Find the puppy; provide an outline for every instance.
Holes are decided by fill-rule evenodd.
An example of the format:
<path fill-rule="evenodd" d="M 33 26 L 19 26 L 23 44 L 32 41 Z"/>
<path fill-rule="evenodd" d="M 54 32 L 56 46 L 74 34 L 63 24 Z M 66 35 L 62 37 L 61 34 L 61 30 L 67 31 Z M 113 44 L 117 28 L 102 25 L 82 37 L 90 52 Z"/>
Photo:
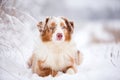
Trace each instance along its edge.
<path fill-rule="evenodd" d="M 33 72 L 33 73 L 37 73 L 40 76 L 47 76 L 49 75 L 56 76 L 59 71 L 66 73 L 73 74 L 77 72 L 76 66 L 80 64 L 82 59 L 82 57 L 80 53 L 77 49 L 75 44 L 72 39 L 73 29 L 74 31 L 74 25 L 72 21 L 68 21 L 66 18 L 62 17 L 48 17 L 50 18 L 46 18 L 46 20 L 42 22 L 39 22 L 37 26 L 40 33 L 39 39 L 39 43 L 36 46 L 33 52 L 33 54 L 28 63 L 29 67 L 31 67 Z"/>

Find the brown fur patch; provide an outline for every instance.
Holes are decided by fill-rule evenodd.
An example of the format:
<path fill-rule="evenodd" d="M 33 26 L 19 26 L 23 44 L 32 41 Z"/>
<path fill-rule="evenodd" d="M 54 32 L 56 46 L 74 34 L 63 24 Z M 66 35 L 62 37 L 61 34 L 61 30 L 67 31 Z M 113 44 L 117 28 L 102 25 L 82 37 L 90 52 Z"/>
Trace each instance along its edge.
<path fill-rule="evenodd" d="M 43 42 L 46 42 L 51 41 L 52 36 L 52 32 L 47 28 L 48 29 L 44 30 L 43 35 L 41 37 Z"/>
<path fill-rule="evenodd" d="M 50 18 L 46 18 L 44 27 L 44 31 L 48 28 L 48 24 L 47 26 L 49 19 Z"/>
<path fill-rule="evenodd" d="M 74 66 L 69 66 L 67 67 L 64 69 L 63 68 L 63 73 L 66 73 L 68 69 L 72 68 L 76 74 L 77 70 L 76 69 Z"/>
<path fill-rule="evenodd" d="M 67 29 L 66 27 L 64 32 L 65 36 L 65 41 L 70 41 L 71 39 L 71 35 L 73 32 L 74 26 L 73 22 L 69 22 L 67 19 L 62 17 L 63 21 L 64 20 L 67 27 Z"/>
<path fill-rule="evenodd" d="M 40 76 L 44 77 L 47 76 L 51 73 L 51 69 L 49 68 L 43 68 L 42 65 L 43 62 L 42 61 L 38 61 L 37 63 L 38 69 L 37 67 L 36 73 Z"/>
<path fill-rule="evenodd" d="M 57 24 L 54 22 L 52 22 L 49 27 L 49 28 L 53 34 L 54 30 L 55 31 Z"/>
<path fill-rule="evenodd" d="M 69 31 L 67 30 L 64 31 L 65 37 L 65 41 L 70 41 L 71 39 L 71 35 Z"/>
<path fill-rule="evenodd" d="M 74 22 L 70 21 L 70 23 L 73 29 L 74 29 Z"/>
<path fill-rule="evenodd" d="M 37 61 L 37 64 L 35 64 L 34 59 L 35 61 L 35 55 L 33 54 L 28 63 L 29 67 L 32 67 L 32 71 L 33 73 L 37 73 L 38 75 L 44 77 L 49 75 L 53 75 L 51 76 L 55 77 L 57 73 L 58 72 L 46 67 L 42 67 L 42 64 L 44 64 L 45 60 L 43 61 L 39 61 L 41 60 Z M 36 65 L 36 67 L 34 66 Z"/>
<path fill-rule="evenodd" d="M 70 33 L 73 33 L 74 25 L 70 20 L 70 22 L 65 18 L 62 17 L 62 18 L 65 22 Z"/>
<path fill-rule="evenodd" d="M 39 31 L 42 32 L 44 27 L 43 26 L 43 22 L 39 22 L 37 25 Z"/>
<path fill-rule="evenodd" d="M 54 78 L 56 75 L 57 73 L 58 72 L 49 68 L 42 67 L 42 64 L 45 62 L 41 61 L 38 61 L 38 66 L 39 66 L 36 73 L 40 76 L 44 77 L 50 75 L 52 75 Z"/>
<path fill-rule="evenodd" d="M 54 77 L 57 75 L 58 71 L 52 70 L 51 76 L 52 75 Z"/>
<path fill-rule="evenodd" d="M 53 21 L 50 25 L 50 27 L 55 27 L 56 25 L 55 21 L 54 23 Z"/>
<path fill-rule="evenodd" d="M 69 60 L 70 58 L 71 65 L 68 66 L 62 70 L 63 73 L 67 73 L 65 72 L 70 68 L 71 68 L 75 71 L 73 72 L 76 72 L 76 70 L 74 66 L 75 60 L 73 57 L 69 56 Z"/>
<path fill-rule="evenodd" d="M 49 18 L 46 18 L 44 28 L 44 30 L 41 37 L 43 42 L 51 41 L 52 33 L 51 31 L 50 33 L 50 29 L 49 29 L 47 24 L 49 20 Z"/>
<path fill-rule="evenodd" d="M 64 27 L 62 26 L 64 26 L 66 25 L 62 22 L 61 21 L 60 26 Z"/>

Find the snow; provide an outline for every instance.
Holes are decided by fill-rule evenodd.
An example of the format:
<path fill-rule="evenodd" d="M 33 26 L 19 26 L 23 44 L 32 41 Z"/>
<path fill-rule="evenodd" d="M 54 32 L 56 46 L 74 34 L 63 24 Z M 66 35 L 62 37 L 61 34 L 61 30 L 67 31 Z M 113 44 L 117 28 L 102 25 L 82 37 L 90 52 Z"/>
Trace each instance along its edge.
<path fill-rule="evenodd" d="M 96 9 L 97 11 L 97 9 L 109 7 L 116 8 L 119 6 L 119 1 L 115 0 L 66 0 L 66 5 L 67 3 L 68 7 L 75 8 L 89 8 Z M 76 4 L 73 4 L 74 3 Z M 93 6 L 93 4 L 94 4 L 94 5 Z"/>
<path fill-rule="evenodd" d="M 27 62 L 32 53 L 33 48 L 36 41 L 36 37 L 38 33 L 37 26 L 36 27 L 37 21 L 33 17 L 26 13 L 24 13 L 15 9 L 10 9 L 6 8 L 6 10 L 1 14 L 2 16 L 0 20 L 0 80 L 120 80 L 120 75 L 119 77 L 120 71 L 120 43 L 110 42 L 112 43 L 106 43 L 94 44 L 92 41 L 92 37 L 93 35 L 99 39 L 108 41 L 110 40 L 114 40 L 114 36 L 110 34 L 104 30 L 104 26 L 105 24 L 101 22 L 92 22 L 76 23 L 74 37 L 75 40 L 78 48 L 83 55 L 83 60 L 82 64 L 78 67 L 78 71 L 76 74 L 72 75 L 59 73 L 60 75 L 56 77 L 49 76 L 47 77 L 41 77 L 36 74 L 31 72 L 31 69 L 28 69 Z M 108 26 L 109 24 L 110 28 L 114 29 L 114 26 L 116 26 L 115 29 L 120 29 L 120 21 L 112 21 L 108 22 Z M 17 12 L 13 15 L 12 15 L 14 11 Z M 114 24 L 110 23 L 114 22 Z"/>

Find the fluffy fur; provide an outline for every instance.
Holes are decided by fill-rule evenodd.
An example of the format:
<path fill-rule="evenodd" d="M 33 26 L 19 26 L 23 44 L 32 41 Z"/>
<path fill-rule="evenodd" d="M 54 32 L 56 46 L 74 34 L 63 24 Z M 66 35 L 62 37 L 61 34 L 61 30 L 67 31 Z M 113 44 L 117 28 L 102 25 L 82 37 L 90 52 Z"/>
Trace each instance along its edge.
<path fill-rule="evenodd" d="M 40 76 L 47 76 L 51 74 L 52 76 L 56 76 L 59 71 L 66 73 L 73 74 L 77 72 L 76 65 L 79 65 L 81 62 L 81 55 L 79 51 L 77 50 L 75 45 L 73 41 L 72 40 L 72 36 L 74 28 L 74 26 L 73 22 L 69 21 L 65 18 L 61 17 L 48 17 L 50 18 L 45 18 L 47 19 L 43 22 L 39 22 L 38 25 L 37 24 L 40 34 L 39 43 L 35 48 L 33 52 L 33 54 L 29 61 L 29 67 L 31 67 L 33 72 L 38 74 Z"/>

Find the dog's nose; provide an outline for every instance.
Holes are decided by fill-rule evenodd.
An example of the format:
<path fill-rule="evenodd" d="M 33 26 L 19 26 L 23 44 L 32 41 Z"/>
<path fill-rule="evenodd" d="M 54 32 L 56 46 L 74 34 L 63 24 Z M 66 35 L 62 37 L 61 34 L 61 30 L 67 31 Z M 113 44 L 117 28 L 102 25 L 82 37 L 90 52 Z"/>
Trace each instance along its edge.
<path fill-rule="evenodd" d="M 61 40 L 63 36 L 62 33 L 57 33 L 57 39 L 60 40 Z"/>

